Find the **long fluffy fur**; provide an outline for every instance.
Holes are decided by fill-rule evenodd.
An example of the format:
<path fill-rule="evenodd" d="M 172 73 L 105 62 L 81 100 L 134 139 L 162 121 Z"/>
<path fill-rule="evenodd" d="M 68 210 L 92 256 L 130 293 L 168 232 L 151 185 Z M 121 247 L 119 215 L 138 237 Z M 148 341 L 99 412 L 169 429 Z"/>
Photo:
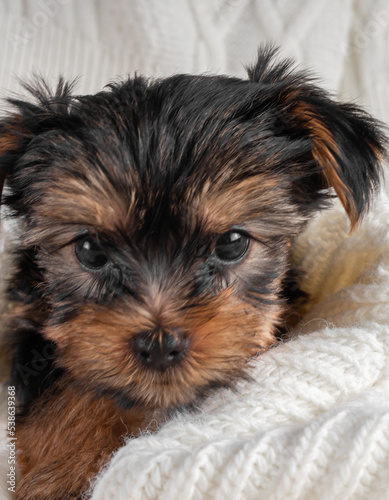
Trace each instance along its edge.
<path fill-rule="evenodd" d="M 61 80 L 53 93 L 42 80 L 28 86 L 34 101 L 11 100 L 15 111 L 0 124 L 0 177 L 6 177 L 10 190 L 4 201 L 24 228 L 14 255 L 16 268 L 9 293 L 13 304 L 8 340 L 13 361 L 12 382 L 18 390 L 20 417 L 17 425 L 21 481 L 18 487 L 18 500 L 79 499 L 95 473 L 121 443 L 127 431 L 135 435 L 153 421 L 162 421 L 176 408 L 191 407 L 217 387 L 233 386 L 247 372 L 248 361 L 273 345 L 298 292 L 290 258 L 292 242 L 315 212 L 328 206 L 334 189 L 355 226 L 367 208 L 380 180 L 386 141 L 381 125 L 357 106 L 337 103 L 306 74 L 296 71 L 289 61 L 276 63 L 274 48 L 260 50 L 257 63 L 248 70 L 249 80 L 218 76 L 179 75 L 153 82 L 137 76 L 92 96 L 75 96 L 71 85 Z M 165 337 L 184 339 L 178 363 L 162 370 L 150 368 L 134 346 L 144 336 L 162 348 Z M 220 236 L 235 230 L 249 242 L 247 252 L 234 262 L 225 262 L 216 255 Z M 108 260 L 100 269 L 89 269 L 80 262 L 77 246 L 87 234 Z"/>

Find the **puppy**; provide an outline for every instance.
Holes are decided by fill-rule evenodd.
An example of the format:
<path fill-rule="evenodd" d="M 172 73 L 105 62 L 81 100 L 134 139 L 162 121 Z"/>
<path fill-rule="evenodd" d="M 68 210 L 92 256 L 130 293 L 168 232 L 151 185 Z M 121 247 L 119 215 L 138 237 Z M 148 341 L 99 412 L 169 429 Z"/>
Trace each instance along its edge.
<path fill-rule="evenodd" d="M 96 474 L 128 436 L 135 437 L 144 429 L 153 430 L 176 409 L 192 408 L 213 390 L 231 386 L 247 374 L 250 361 L 274 344 L 298 294 L 290 257 L 293 241 L 315 212 L 328 206 L 335 191 L 354 227 L 365 212 L 380 180 L 386 140 L 380 124 L 355 105 L 337 103 L 306 74 L 295 70 L 289 61 L 276 62 L 274 48 L 263 48 L 245 80 L 223 76 L 176 76 L 152 82 L 137 76 L 94 95 L 72 96 L 71 85 L 61 80 L 53 94 L 42 81 L 28 87 L 34 98 L 31 102 L 12 99 L 13 111 L 2 121 L 0 131 L 0 167 L 9 187 L 3 201 L 20 225 L 20 238 L 14 251 L 15 271 L 9 291 L 12 307 L 7 336 L 13 358 L 11 385 L 15 386 L 20 408 L 16 426 L 20 481 L 17 487 L 17 500 L 81 499 Z"/>

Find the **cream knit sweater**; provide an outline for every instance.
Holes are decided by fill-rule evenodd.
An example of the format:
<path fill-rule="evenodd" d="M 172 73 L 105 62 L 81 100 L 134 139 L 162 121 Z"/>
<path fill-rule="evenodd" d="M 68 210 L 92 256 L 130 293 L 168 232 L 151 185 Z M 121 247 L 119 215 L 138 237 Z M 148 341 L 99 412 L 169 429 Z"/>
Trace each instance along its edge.
<path fill-rule="evenodd" d="M 213 72 L 244 76 L 244 65 L 252 62 L 261 43 L 271 41 L 281 46 L 284 55 L 291 56 L 305 67 L 312 68 L 322 79 L 324 86 L 348 99 L 355 99 L 367 106 L 374 115 L 389 122 L 389 94 L 386 87 L 389 77 L 388 49 L 389 45 L 389 0 L 114 0 L 0 0 L 0 96 L 6 95 L 11 91 L 20 90 L 16 77 L 27 78 L 37 72 L 56 80 L 61 73 L 68 77 L 80 77 L 77 89 L 80 93 L 96 92 L 111 80 L 135 71 L 158 77 L 177 72 Z"/>

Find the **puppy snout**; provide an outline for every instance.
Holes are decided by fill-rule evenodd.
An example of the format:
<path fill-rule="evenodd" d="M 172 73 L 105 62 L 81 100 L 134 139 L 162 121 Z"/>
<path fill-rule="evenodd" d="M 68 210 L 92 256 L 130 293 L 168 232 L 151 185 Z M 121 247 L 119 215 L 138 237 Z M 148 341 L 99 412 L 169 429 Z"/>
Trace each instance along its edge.
<path fill-rule="evenodd" d="M 176 329 L 171 332 L 162 332 L 155 334 L 149 331 L 139 333 L 132 339 L 132 348 L 138 358 L 145 367 L 160 371 L 164 371 L 170 367 L 177 365 L 184 357 L 189 343 L 182 330 Z"/>

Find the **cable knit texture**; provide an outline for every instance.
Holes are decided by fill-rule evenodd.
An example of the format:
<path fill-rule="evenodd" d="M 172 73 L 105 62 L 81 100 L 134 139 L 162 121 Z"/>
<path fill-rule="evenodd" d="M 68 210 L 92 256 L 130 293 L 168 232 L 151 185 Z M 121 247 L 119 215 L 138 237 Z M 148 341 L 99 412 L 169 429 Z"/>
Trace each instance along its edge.
<path fill-rule="evenodd" d="M 350 236 L 344 211 L 339 207 L 319 215 L 299 239 L 295 255 L 296 265 L 306 273 L 303 284 L 311 299 L 303 321 L 295 333 L 295 338 L 258 358 L 252 365 L 252 382 L 241 382 L 235 392 L 221 390 L 193 414 L 183 413 L 164 425 L 158 433 L 132 440 L 118 452 L 98 478 L 91 494 L 93 500 L 255 500 L 358 500 L 389 500 L 389 202 L 384 193 L 374 210 Z M 345 99 L 357 100 L 376 116 L 389 123 L 389 66 L 387 54 L 389 43 L 389 0 L 164 0 L 115 0 L 0 0 L 0 98 L 21 90 L 16 78 L 28 79 L 32 73 L 41 73 L 54 82 L 62 72 L 66 77 L 80 77 L 76 91 L 83 93 L 99 91 L 107 82 L 137 71 L 153 77 L 179 72 L 209 72 L 245 76 L 244 65 L 253 62 L 258 45 L 268 40 L 280 45 L 283 52 L 322 77 L 322 85 Z M 8 473 L 6 441 L 6 391 L 0 388 L 0 479 Z M 0 482 L 0 500 L 7 498 L 7 484 Z M 2 279 L 9 267 L 0 261 Z"/>
<path fill-rule="evenodd" d="M 387 48 L 389 44 L 389 0 L 274 0 L 141 0 L 116 0 L 112 2 L 100 0 L 0 0 L 0 81 L 1 97 L 12 91 L 21 91 L 16 77 L 25 79 L 38 72 L 55 81 L 61 72 L 67 77 L 80 77 L 77 88 L 80 93 L 96 92 L 113 79 L 138 71 L 147 75 L 158 77 L 178 72 L 212 72 L 245 76 L 244 65 L 252 62 L 260 43 L 271 41 L 281 46 L 284 55 L 293 57 L 302 65 L 313 69 L 322 79 L 324 86 L 348 99 L 358 98 L 376 116 L 389 122 L 389 108 Z"/>

